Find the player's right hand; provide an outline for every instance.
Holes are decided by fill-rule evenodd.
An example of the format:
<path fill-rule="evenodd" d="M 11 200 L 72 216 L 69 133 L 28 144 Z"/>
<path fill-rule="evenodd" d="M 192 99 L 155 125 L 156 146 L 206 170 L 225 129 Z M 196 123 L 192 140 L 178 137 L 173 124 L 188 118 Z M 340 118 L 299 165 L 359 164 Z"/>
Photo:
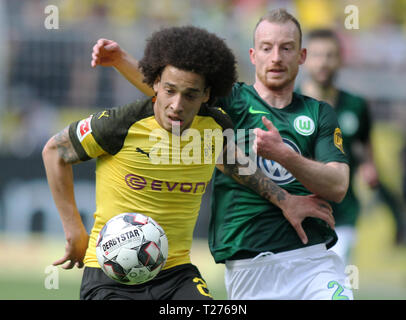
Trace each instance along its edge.
<path fill-rule="evenodd" d="M 123 52 L 118 43 L 112 40 L 105 39 L 101 38 L 97 42 L 93 47 L 91 65 L 94 69 L 97 65 L 106 66 L 114 66 L 118 64 L 121 60 Z"/>
<path fill-rule="evenodd" d="M 76 232 L 69 237 L 66 242 L 65 249 L 65 255 L 60 259 L 53 262 L 54 266 L 65 264 L 61 267 L 64 269 L 71 269 L 75 266 L 81 269 L 84 265 L 83 260 L 88 246 L 89 236 L 84 228 L 77 228 L 82 230 L 75 230 Z"/>
<path fill-rule="evenodd" d="M 253 132 L 255 135 L 255 137 L 253 145 L 253 149 L 256 154 L 266 159 L 273 160 L 280 163 L 279 158 L 282 153 L 283 155 L 283 150 L 291 150 L 284 142 L 277 128 L 273 124 L 270 120 L 263 116 L 262 121 L 266 128 L 266 130 L 259 128 L 255 128 Z"/>
<path fill-rule="evenodd" d="M 335 221 L 332 213 L 333 211 L 331 205 L 326 201 L 322 199 L 315 195 L 297 196 L 291 194 L 286 204 L 281 208 L 285 217 L 296 231 L 299 237 L 305 245 L 308 241 L 307 236 L 302 226 L 303 220 L 308 217 L 318 218 L 324 221 L 334 230 L 335 225 Z"/>

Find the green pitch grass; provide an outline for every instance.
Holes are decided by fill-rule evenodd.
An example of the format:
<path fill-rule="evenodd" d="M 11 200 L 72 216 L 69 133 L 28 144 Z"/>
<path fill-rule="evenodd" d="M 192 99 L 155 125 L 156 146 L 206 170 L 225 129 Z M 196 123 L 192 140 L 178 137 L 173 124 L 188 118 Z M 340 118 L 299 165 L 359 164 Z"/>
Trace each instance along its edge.
<path fill-rule="evenodd" d="M 52 270 L 46 269 L 54 261 L 61 257 L 64 252 L 64 240 L 60 238 L 55 238 L 45 237 L 38 235 L 17 237 L 16 235 L 2 234 L 0 237 L 0 251 L 7 254 L 7 259 L 5 254 L 1 255 L 0 282 L 0 299 L 20 299 L 51 300 L 56 299 L 60 300 L 73 299 L 78 299 L 81 275 L 82 271 L 77 269 L 68 271 L 58 268 L 51 273 Z"/>
<path fill-rule="evenodd" d="M 63 238 L 45 237 L 40 235 L 16 237 L 16 235 L 0 234 L 0 251 L 8 254 L 6 259 L 5 254 L 1 255 L 0 282 L 0 300 L 24 300 L 28 299 L 43 300 L 74 300 L 79 298 L 79 293 L 80 285 L 83 269 L 77 269 L 65 270 L 59 267 L 56 270 L 51 267 L 52 262 L 62 257 L 64 250 L 64 242 Z M 213 297 L 217 299 L 226 299 L 223 283 L 223 265 L 215 265 L 208 250 L 206 241 L 197 240 L 192 250 L 192 259 L 195 264 L 199 266 L 202 273 L 212 291 Z"/>
<path fill-rule="evenodd" d="M 0 240 L 2 267 L 0 271 L 0 300 L 23 300 L 27 299 L 44 300 L 73 300 L 78 299 L 82 270 L 76 269 L 69 270 L 57 269 L 58 283 L 51 282 L 49 277 L 54 275 L 45 269 L 64 253 L 64 239 L 58 238 L 28 237 L 22 240 L 2 234 Z M 359 222 L 359 236 L 352 263 L 359 268 L 359 289 L 353 291 L 356 299 L 406 299 L 406 247 L 393 247 L 393 221 L 385 206 L 378 206 L 376 209 L 362 216 Z M 197 240 L 194 245 L 192 251 L 192 261 L 198 266 L 210 289 L 214 299 L 227 299 L 224 287 L 224 265 L 215 265 L 208 250 L 206 240 Z"/>
<path fill-rule="evenodd" d="M 0 234 L 0 299 L 18 300 L 31 299 L 39 300 L 68 299 L 78 299 L 82 270 L 77 269 L 65 270 L 59 267 L 56 275 L 45 269 L 64 254 L 64 238 L 52 238 L 40 236 L 29 236 Z M 357 188 L 365 208 L 358 222 L 358 241 L 354 250 L 351 263 L 359 269 L 359 289 L 354 290 L 355 299 L 406 299 L 406 247 L 394 247 L 394 224 L 392 216 L 385 205 L 375 202 L 372 193 L 360 182 Z M 378 159 L 380 166 L 385 166 L 383 181 L 395 191 L 400 191 L 400 171 L 398 154 L 402 140 L 395 128 L 384 125 L 379 125 L 374 132 L 374 143 L 377 147 Z M 224 287 L 224 266 L 215 264 L 210 254 L 205 240 L 196 240 L 192 249 L 192 262 L 198 266 L 212 294 L 215 299 L 227 299 Z M 52 276 L 57 276 L 58 282 L 51 282 Z"/>

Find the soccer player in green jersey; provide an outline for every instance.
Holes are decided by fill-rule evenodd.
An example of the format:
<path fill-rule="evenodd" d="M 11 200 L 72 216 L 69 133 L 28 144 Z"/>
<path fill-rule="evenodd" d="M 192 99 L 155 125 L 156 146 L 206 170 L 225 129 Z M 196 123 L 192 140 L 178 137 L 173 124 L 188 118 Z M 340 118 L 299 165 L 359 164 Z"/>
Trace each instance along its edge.
<path fill-rule="evenodd" d="M 258 155 L 256 159 L 259 169 L 284 190 L 296 195 L 316 195 L 327 200 L 339 202 L 344 198 L 348 186 L 349 170 L 342 143 L 341 133 L 334 110 L 328 104 L 293 92 L 294 84 L 299 67 L 306 60 L 306 51 L 301 45 L 301 29 L 296 19 L 284 10 L 279 9 L 270 12 L 260 19 L 254 32 L 254 48 L 250 48 L 250 56 L 256 70 L 256 78 L 254 86 L 236 82 L 230 95 L 217 101 L 217 105 L 225 110 L 233 121 L 235 129 L 254 130 L 256 136 L 254 144 L 247 133 L 243 137 L 247 150 L 255 149 Z M 297 231 L 298 225 L 290 223 L 283 215 L 283 210 L 237 182 L 234 173 L 225 168 L 225 174 L 216 169 L 213 180 L 212 211 L 209 234 L 210 250 L 216 262 L 226 264 L 226 287 L 229 299 L 352 299 L 352 291 L 343 286 L 345 281 L 344 265 L 336 253 L 326 250 L 336 242 L 338 236 L 325 222 L 313 217 L 308 217 L 299 223 L 303 233 Z M 137 76 L 137 61 L 127 55 L 119 64 L 114 65 L 128 80 L 141 89 L 142 76 Z M 99 45 L 94 48 L 92 65 L 109 63 L 109 55 L 102 57 Z M 143 93 L 151 94 L 147 87 Z M 294 210 L 300 210 L 299 204 Z"/>
<path fill-rule="evenodd" d="M 306 51 L 301 44 L 301 29 L 297 20 L 284 10 L 277 9 L 268 13 L 257 22 L 254 34 L 254 46 L 250 50 L 250 58 L 255 67 L 255 85 L 237 83 L 228 97 L 220 100 L 219 105 L 229 114 L 237 129 L 255 128 L 256 139 L 254 143 L 260 168 L 282 188 L 294 194 L 315 194 L 330 201 L 339 202 L 344 198 L 348 186 L 349 170 L 346 157 L 343 150 L 341 133 L 334 110 L 328 104 L 293 92 L 299 66 L 305 62 Z M 215 260 L 226 264 L 225 278 L 228 296 L 233 299 L 352 299 L 352 291 L 344 287 L 345 279 L 344 266 L 341 260 L 335 253 L 328 250 L 337 240 L 336 233 L 319 219 L 309 218 L 303 222 L 303 227 L 308 236 L 306 245 L 292 232 L 292 228 L 280 214 L 279 209 L 266 203 L 246 188 L 238 186 L 228 177 L 216 170 L 214 182 L 213 209 L 209 237 L 210 247 Z"/>
<path fill-rule="evenodd" d="M 346 265 L 349 261 L 350 254 L 356 239 L 356 224 L 360 209 L 360 204 L 355 194 L 353 187 L 354 176 L 358 168 L 363 179 L 371 188 L 378 190 L 379 194 L 389 206 L 395 218 L 397 229 L 397 238 L 401 238 L 404 231 L 404 225 L 402 208 L 394 196 L 379 182 L 377 170 L 373 158 L 373 151 L 370 134 L 371 130 L 371 116 L 365 99 L 338 88 L 334 83 L 342 63 L 341 47 L 339 37 L 330 29 L 316 29 L 308 33 L 307 40 L 308 57 L 304 66 L 308 72 L 308 77 L 300 86 L 298 92 L 327 102 L 335 108 L 342 132 L 344 149 L 349 159 L 350 169 L 350 184 L 345 199 L 340 203 L 332 203 L 333 211 L 336 221 L 336 232 L 338 236 L 338 243 L 332 248 L 344 261 Z"/>
<path fill-rule="evenodd" d="M 168 28 L 156 32 L 149 38 L 140 64 L 146 83 L 152 88 L 156 96 L 120 107 L 100 111 L 84 119 L 74 122 L 49 140 L 43 150 L 43 157 L 49 185 L 61 218 L 67 240 L 65 255 L 53 263 L 67 269 L 85 266 L 80 295 L 81 299 L 212 299 L 208 289 L 197 268 L 191 264 L 190 255 L 193 232 L 203 194 L 212 176 L 215 166 L 227 173 L 232 173 L 234 178 L 273 203 L 281 207 L 288 220 L 295 225 L 308 215 L 317 216 L 334 226 L 330 205 L 326 201 L 310 196 L 291 195 L 279 187 L 259 170 L 253 170 L 250 175 L 239 175 L 240 169 L 247 169 L 238 157 L 229 162 L 216 162 L 222 150 L 235 141 L 224 143 L 223 130 L 232 130 L 232 123 L 226 113 L 212 105 L 212 101 L 229 93 L 236 79 L 235 58 L 231 51 L 221 39 L 203 29 L 187 26 Z M 96 258 L 95 250 L 98 233 L 106 222 L 112 217 L 123 212 L 141 212 L 155 219 L 165 230 L 169 244 L 168 259 L 162 271 L 152 280 L 144 284 L 132 286 L 116 283 L 102 272 Z M 92 158 L 96 158 L 96 203 L 95 222 L 89 238 L 80 218 L 73 194 L 72 165 Z M 206 139 L 206 134 L 215 131 L 221 134 Z M 154 162 L 167 156 L 171 161 Z M 190 147 L 194 156 L 189 163 Z M 200 50 L 203 43 L 205 50 Z"/>

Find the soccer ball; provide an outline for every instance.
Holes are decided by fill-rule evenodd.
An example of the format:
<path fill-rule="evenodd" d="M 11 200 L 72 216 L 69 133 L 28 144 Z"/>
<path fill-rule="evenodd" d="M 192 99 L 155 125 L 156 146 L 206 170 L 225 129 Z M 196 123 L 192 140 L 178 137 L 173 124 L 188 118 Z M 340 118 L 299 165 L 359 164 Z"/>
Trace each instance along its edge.
<path fill-rule="evenodd" d="M 168 241 L 163 228 L 150 217 L 144 215 L 139 213 L 122 213 L 109 220 L 102 229 L 99 234 L 96 247 L 96 253 L 99 264 L 106 275 L 119 283 L 131 285 L 144 283 L 154 278 L 162 268 L 166 262 L 168 255 Z"/>

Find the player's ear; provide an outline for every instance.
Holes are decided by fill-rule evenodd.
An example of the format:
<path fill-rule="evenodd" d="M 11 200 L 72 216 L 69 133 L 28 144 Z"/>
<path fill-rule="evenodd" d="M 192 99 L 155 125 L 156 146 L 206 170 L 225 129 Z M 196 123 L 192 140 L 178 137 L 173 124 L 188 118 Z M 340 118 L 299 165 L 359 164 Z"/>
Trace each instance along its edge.
<path fill-rule="evenodd" d="M 249 54 L 250 60 L 253 65 L 255 65 L 255 50 L 254 48 L 250 48 L 249 50 Z"/>
<path fill-rule="evenodd" d="M 300 51 L 299 61 L 299 65 L 304 64 L 305 61 L 307 56 L 307 49 L 305 48 L 301 48 Z"/>

